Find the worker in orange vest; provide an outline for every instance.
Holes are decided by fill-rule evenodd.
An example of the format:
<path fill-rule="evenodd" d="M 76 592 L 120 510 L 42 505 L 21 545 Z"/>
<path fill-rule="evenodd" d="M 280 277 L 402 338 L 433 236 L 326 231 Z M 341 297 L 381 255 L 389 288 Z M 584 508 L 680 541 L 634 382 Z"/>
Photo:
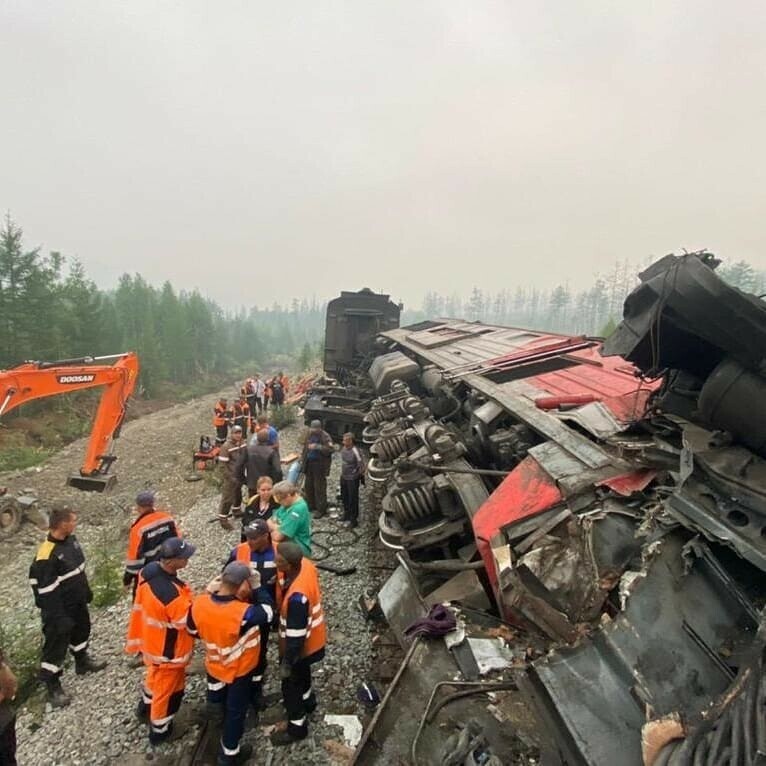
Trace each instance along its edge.
<path fill-rule="evenodd" d="M 234 403 L 232 410 L 232 426 L 240 425 L 245 436 L 253 431 L 253 423 L 250 409 L 243 388 L 241 395 L 238 401 Z"/>
<path fill-rule="evenodd" d="M 150 490 L 145 490 L 138 493 L 135 500 L 137 517 L 130 528 L 123 583 L 126 588 L 132 587 L 134 597 L 139 573 L 144 566 L 158 559 L 161 544 L 168 538 L 180 536 L 177 525 L 170 514 L 155 507 L 156 493 Z"/>
<path fill-rule="evenodd" d="M 318 706 L 312 687 L 311 666 L 324 658 L 326 639 L 326 627 L 322 605 L 318 572 L 315 565 L 304 556 L 300 546 L 292 542 L 282 542 L 277 545 L 277 603 L 279 611 L 279 642 L 280 672 L 283 702 L 287 716 L 287 727 L 274 732 L 271 736 L 272 745 L 283 746 L 308 737 L 308 715 Z"/>
<path fill-rule="evenodd" d="M 253 573 L 249 565 L 237 560 L 226 565 L 218 581 L 210 584 L 209 591 L 195 598 L 188 616 L 188 630 L 203 640 L 206 651 L 208 717 L 214 720 L 222 720 L 222 732 L 217 761 L 218 766 L 229 766 L 246 763 L 252 753 L 252 746 L 240 744 L 248 709 L 251 703 L 252 677 L 259 664 L 261 651 L 261 629 L 269 625 L 273 617 L 273 605 L 267 592 L 260 585 L 258 575 Z"/>
<path fill-rule="evenodd" d="M 179 537 L 170 537 L 161 544 L 158 561 L 148 564 L 141 572 L 130 621 L 129 642 L 142 653 L 146 671 L 145 681 L 136 715 L 143 720 L 149 719 L 149 742 L 154 745 L 173 738 L 173 719 L 180 707 L 185 687 L 186 668 L 191 660 L 194 640 L 187 629 L 187 615 L 194 596 L 189 585 L 178 578 L 179 571 L 184 568 L 195 551 L 195 546 Z"/>
<path fill-rule="evenodd" d="M 269 527 L 264 519 L 254 519 L 244 530 L 245 541 L 237 546 L 232 550 L 227 563 L 238 561 L 246 564 L 258 573 L 262 587 L 267 590 L 272 600 L 275 601 L 276 581 L 276 553 L 271 540 Z M 254 672 L 253 679 L 251 701 L 254 708 L 258 711 L 262 706 L 262 693 L 264 677 L 267 664 L 267 649 L 270 630 L 270 626 L 261 626 L 261 654 L 259 663 Z"/>
<path fill-rule="evenodd" d="M 214 405 L 214 412 L 212 424 L 216 429 L 216 442 L 219 446 L 226 441 L 228 434 L 230 411 L 227 400 L 228 399 L 222 398 Z"/>

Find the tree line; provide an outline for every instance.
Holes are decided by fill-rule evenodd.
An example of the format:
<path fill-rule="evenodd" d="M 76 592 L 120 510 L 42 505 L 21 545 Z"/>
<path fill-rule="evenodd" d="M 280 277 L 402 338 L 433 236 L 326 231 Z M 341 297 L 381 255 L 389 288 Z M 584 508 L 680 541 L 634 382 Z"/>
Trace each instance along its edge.
<path fill-rule="evenodd" d="M 265 364 L 289 366 L 291 359 L 313 357 L 323 333 L 326 304 L 313 300 L 293 300 L 288 307 L 275 303 L 268 307 L 228 312 L 197 291 L 177 291 L 169 281 L 156 289 L 139 274 L 122 274 L 113 290 L 102 290 L 88 277 L 82 264 L 53 251 L 46 256 L 37 249 L 26 249 L 22 228 L 7 215 L 0 231 L 0 368 L 7 369 L 29 359 L 44 360 L 103 355 L 135 349 L 141 359 L 141 385 L 148 395 L 154 395 L 163 383 L 191 384 L 213 378 L 255 371 Z"/>
<path fill-rule="evenodd" d="M 639 283 L 638 275 L 648 264 L 619 260 L 604 274 L 597 275 L 592 286 L 575 292 L 566 283 L 547 289 L 524 285 L 493 292 L 487 292 L 475 287 L 467 298 L 454 293 L 446 296 L 429 291 L 425 296 L 420 310 L 405 312 L 404 323 L 412 323 L 426 318 L 450 317 L 572 334 L 608 335 L 621 319 L 624 300 Z M 760 295 L 766 292 L 766 271 L 758 271 L 745 261 L 740 260 L 729 264 L 723 262 L 716 272 L 730 284 L 746 292 Z"/>
<path fill-rule="evenodd" d="M 294 360 L 302 369 L 317 356 L 323 342 L 326 301 L 293 299 L 290 304 L 227 311 L 197 291 L 177 291 L 169 281 L 156 289 L 139 274 L 122 274 L 113 290 L 100 289 L 87 275 L 81 263 L 54 251 L 44 256 L 39 249 L 25 249 L 22 228 L 7 215 L 0 230 L 0 368 L 7 369 L 27 359 L 45 360 L 115 353 L 127 350 L 137 350 L 141 360 L 141 386 L 151 396 L 166 382 L 185 385 L 250 373 L 264 365 L 287 366 Z M 595 279 L 590 287 L 575 292 L 563 283 L 549 289 L 520 285 L 490 293 L 475 287 L 467 297 L 426 292 L 420 309 L 404 311 L 401 322 L 406 325 L 426 318 L 451 317 L 574 334 L 607 335 L 619 321 L 625 296 L 638 284 L 637 274 L 648 264 L 621 260 Z M 743 260 L 719 266 L 718 273 L 731 284 L 747 292 L 766 294 L 766 272 L 756 270 Z"/>

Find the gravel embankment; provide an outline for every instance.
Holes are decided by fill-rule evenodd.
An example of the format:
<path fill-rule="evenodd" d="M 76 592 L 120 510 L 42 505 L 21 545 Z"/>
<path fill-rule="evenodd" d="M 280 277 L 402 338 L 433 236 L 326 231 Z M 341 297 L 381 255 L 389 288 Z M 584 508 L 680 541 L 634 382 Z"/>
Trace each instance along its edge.
<path fill-rule="evenodd" d="M 68 708 L 44 711 L 34 699 L 18 714 L 19 762 L 25 766 L 43 765 L 171 764 L 192 744 L 199 729 L 182 721 L 190 712 L 203 709 L 205 680 L 199 647 L 187 683 L 187 693 L 179 722 L 189 728 L 183 739 L 152 752 L 147 743 L 146 729 L 133 717 L 143 671 L 129 668 L 122 653 L 129 603 L 126 597 L 113 607 L 93 611 L 92 653 L 109 661 L 109 667 L 102 673 L 77 678 L 69 666 L 62 682 L 74 700 Z M 124 536 L 130 516 L 114 508 L 119 505 L 130 506 L 135 491 L 147 485 L 160 488 L 162 499 L 174 509 L 185 535 L 199 547 L 184 574 L 195 589 L 201 589 L 219 570 L 230 549 L 238 542 L 238 531 L 227 532 L 211 521 L 217 510 L 218 497 L 207 482 L 185 483 L 190 464 L 189 453 L 201 433 L 209 432 L 209 412 L 215 397 L 164 410 L 128 424 L 119 445 L 121 484 L 111 507 L 89 495 L 81 505 L 82 523 L 77 533 L 89 556 L 104 532 L 114 537 Z M 367 553 L 375 534 L 375 519 L 365 518 L 356 535 L 340 530 L 335 520 L 316 521 L 317 541 L 331 546 L 330 562 L 356 565 L 358 572 L 345 578 L 322 572 L 323 599 L 330 633 L 326 660 L 314 669 L 320 707 L 312 718 L 309 738 L 302 743 L 272 751 L 266 726 L 247 731 L 244 741 L 255 744 L 254 764 L 344 764 L 338 744 L 343 741 L 340 729 L 324 724 L 324 714 L 364 714 L 356 698 L 357 687 L 371 676 L 374 626 L 364 620 L 356 602 L 375 577 L 367 563 Z M 36 626 L 37 617 L 26 580 L 26 571 L 41 533 L 27 528 L 0 564 L 0 574 L 7 585 L 0 599 L 0 616 L 12 613 Z M 62 481 L 82 445 L 74 444 L 48 462 L 41 473 Z M 283 454 L 293 451 L 300 429 L 294 426 L 281 432 Z M 332 500 L 339 467 L 335 464 L 329 486 Z M 19 486 L 32 486 L 31 474 L 18 478 Z M 270 662 L 276 668 L 275 641 L 271 641 Z M 278 680 L 269 678 L 267 691 L 278 689 Z M 57 483 L 55 499 L 74 490 L 61 491 Z M 78 492 L 69 502 L 83 498 Z"/>

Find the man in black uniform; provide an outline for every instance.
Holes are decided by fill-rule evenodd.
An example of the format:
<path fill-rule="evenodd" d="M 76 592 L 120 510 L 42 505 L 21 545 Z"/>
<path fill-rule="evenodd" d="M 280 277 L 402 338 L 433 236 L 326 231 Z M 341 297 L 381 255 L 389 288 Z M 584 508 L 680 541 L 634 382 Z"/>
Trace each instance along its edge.
<path fill-rule="evenodd" d="M 218 518 L 221 525 L 224 529 L 231 530 L 232 526 L 229 519 L 232 514 L 238 517 L 242 514 L 242 485 L 244 481 L 244 463 L 246 459 L 246 443 L 243 439 L 243 429 L 239 426 L 232 426 L 229 439 L 222 445 L 218 457 L 218 461 L 221 468 L 222 492 Z"/>
<path fill-rule="evenodd" d="M 42 543 L 30 568 L 29 576 L 36 603 L 41 612 L 44 641 L 39 679 L 47 686 L 48 699 L 54 708 L 69 705 L 70 699 L 62 689 L 60 679 L 68 647 L 75 657 L 75 673 L 81 674 L 103 670 L 107 663 L 94 661 L 87 652 L 91 624 L 88 608 L 92 595 L 85 572 L 85 561 L 82 549 L 73 533 L 77 522 L 76 514 L 69 508 L 56 508 L 50 513 L 48 538 Z"/>

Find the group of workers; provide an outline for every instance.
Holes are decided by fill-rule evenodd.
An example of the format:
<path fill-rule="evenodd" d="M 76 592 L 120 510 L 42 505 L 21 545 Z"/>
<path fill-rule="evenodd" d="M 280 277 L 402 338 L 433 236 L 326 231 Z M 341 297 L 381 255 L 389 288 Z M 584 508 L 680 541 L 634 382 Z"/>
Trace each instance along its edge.
<path fill-rule="evenodd" d="M 217 760 L 219 766 L 245 763 L 252 754 L 252 746 L 240 743 L 249 713 L 255 725 L 259 712 L 281 699 L 286 715 L 271 736 L 273 745 L 287 745 L 308 736 L 308 717 L 318 704 L 311 685 L 311 667 L 325 656 L 326 631 L 318 573 L 309 557 L 311 549 L 309 510 L 296 487 L 286 482 L 273 483 L 265 477 L 247 516 L 243 516 L 241 542 L 230 551 L 222 569 L 198 595 L 180 576 L 197 549 L 183 536 L 171 514 L 156 507 L 156 495 L 146 490 L 136 496 L 136 518 L 130 530 L 123 583 L 133 596 L 125 651 L 142 659 L 145 674 L 136 713 L 148 726 L 150 744 L 157 745 L 185 733 L 181 725 L 174 732 L 173 721 L 180 708 L 196 639 L 204 646 L 208 702 L 203 716 L 221 729 Z M 67 650 L 74 655 L 76 674 L 100 671 L 107 665 L 88 654 L 90 627 L 88 604 L 92 597 L 85 570 L 84 553 L 74 534 L 77 514 L 66 508 L 51 512 L 49 532 L 30 569 L 30 579 L 42 617 L 44 640 L 40 675 L 53 708 L 71 703 L 60 682 Z M 271 699 L 263 695 L 269 637 L 275 629 L 278 634 L 278 671 L 282 692 Z M 3 660 L 0 655 L 0 702 L 13 686 L 3 674 Z"/>
<path fill-rule="evenodd" d="M 275 408 L 280 408 L 284 403 L 289 390 L 289 379 L 280 371 L 270 379 L 261 379 L 259 373 L 246 379 L 240 389 L 238 398 L 230 404 L 227 398 L 220 398 L 214 408 L 213 426 L 216 430 L 216 443 L 220 445 L 225 443 L 230 428 L 239 426 L 245 434 L 256 432 L 256 416 L 266 414 L 270 404 Z"/>
<path fill-rule="evenodd" d="M 258 415 L 248 442 L 245 429 L 237 424 L 232 427 L 218 454 L 222 490 L 218 518 L 224 528 L 231 528 L 231 517 L 248 513 L 247 508 L 243 511 L 243 485 L 247 486 L 249 504 L 256 502 L 259 495 L 258 484 L 264 477 L 276 483 L 282 480 L 283 474 L 278 431 L 269 424 L 267 415 Z M 336 449 L 331 437 L 323 428 L 320 420 L 313 420 L 301 442 L 301 451 L 298 461 L 305 480 L 304 491 L 306 500 L 314 518 L 321 518 L 327 515 L 327 481 Z M 351 433 L 345 433 L 339 451 L 341 462 L 340 486 L 343 511 L 341 523 L 352 528 L 358 526 L 360 485 L 364 481 L 366 465 Z"/>
<path fill-rule="evenodd" d="M 130 528 L 123 583 L 133 597 L 125 651 L 143 662 L 146 672 L 136 715 L 149 725 L 149 743 L 158 744 L 184 732 L 180 725 L 174 733 L 173 720 L 180 707 L 196 638 L 204 645 L 207 679 L 207 718 L 221 725 L 218 765 L 246 763 L 253 750 L 240 743 L 249 711 L 254 718 L 273 701 L 262 695 L 271 630 L 278 630 L 278 667 L 285 718 L 270 737 L 274 745 L 286 745 L 308 736 L 308 717 L 317 704 L 311 683 L 311 666 L 324 657 L 326 631 L 318 573 L 311 559 L 311 521 L 327 514 L 326 483 L 335 446 L 319 421 L 312 421 L 302 444 L 301 462 L 305 476 L 305 499 L 295 483 L 283 480 L 277 431 L 260 414 L 250 444 L 244 440 L 244 428 L 234 424 L 218 456 L 224 478 L 220 520 L 230 530 L 232 516 L 241 521 L 240 543 L 231 550 L 222 570 L 199 595 L 179 576 L 197 549 L 183 535 L 172 515 L 156 506 L 156 494 L 147 489 L 136 496 L 136 518 Z M 91 589 L 85 571 L 85 555 L 74 533 L 78 516 L 69 508 L 52 509 L 47 537 L 38 550 L 28 575 L 41 616 L 44 640 L 39 676 L 52 707 L 67 706 L 71 700 L 60 684 L 67 652 L 72 652 L 76 674 L 98 672 L 107 665 L 89 655 Z M 340 452 L 344 524 L 358 525 L 360 487 L 366 465 L 350 434 L 345 434 Z M 14 678 L 0 653 L 0 751 L 9 765 L 15 764 L 14 722 L 3 724 L 4 705 L 15 693 Z M 247 484 L 247 503 L 242 503 L 242 484 Z"/>

